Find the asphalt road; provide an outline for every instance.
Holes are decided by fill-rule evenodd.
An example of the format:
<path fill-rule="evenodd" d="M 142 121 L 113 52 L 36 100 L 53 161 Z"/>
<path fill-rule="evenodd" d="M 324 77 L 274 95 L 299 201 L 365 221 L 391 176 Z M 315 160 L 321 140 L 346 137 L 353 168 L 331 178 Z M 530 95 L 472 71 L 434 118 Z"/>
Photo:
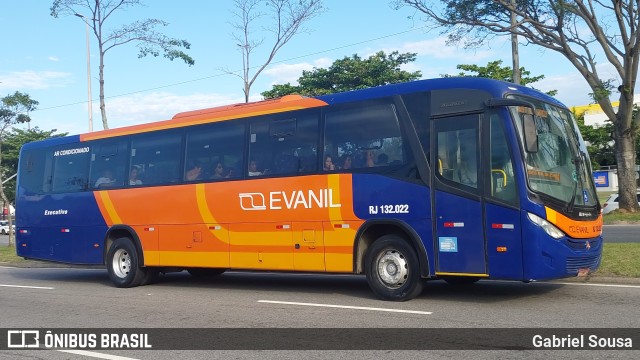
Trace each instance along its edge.
<path fill-rule="evenodd" d="M 128 289 L 113 288 L 104 269 L 0 268 L 0 328 L 234 328 L 264 329 L 268 333 L 270 328 L 308 328 L 388 329 L 390 339 L 397 328 L 478 328 L 478 332 L 485 328 L 637 328 L 640 311 L 636 301 L 640 295 L 640 283 L 633 284 L 601 286 L 576 282 L 547 282 L 526 284 L 518 282 L 486 281 L 467 287 L 455 287 L 440 281 L 428 282 L 422 295 L 406 303 L 385 302 L 375 299 L 362 276 L 325 276 L 319 275 L 229 272 L 209 280 L 195 280 L 185 272 L 168 274 L 152 285 Z M 28 351 L 22 350 L 0 351 L 1 359 L 92 359 L 98 355 L 121 356 L 113 359 L 146 359 L 273 358 L 310 359 L 345 358 L 368 359 L 376 357 L 449 359 L 469 356 L 469 352 L 443 351 L 317 351 L 128 351 L 101 350 L 86 354 L 72 354 L 55 350 Z M 613 358 L 640 358 L 640 351 L 560 351 L 556 352 L 499 350 L 477 352 L 472 356 L 479 359 L 510 358 Z"/>
<path fill-rule="evenodd" d="M 608 284 L 602 287 L 573 282 L 524 283 L 485 281 L 466 288 L 456 288 L 439 281 L 429 282 L 421 296 L 406 303 L 383 302 L 374 298 L 363 277 L 229 272 L 217 278 L 205 281 L 193 279 L 184 272 L 163 276 L 158 284 L 130 289 L 113 288 L 104 269 L 35 268 L 29 269 L 0 268 L 0 328 L 222 328 L 300 328 L 364 328 L 381 329 L 418 328 L 638 328 L 640 311 L 636 301 L 640 295 L 640 283 L 622 285 Z M 209 359 L 213 358 L 280 359 L 319 359 L 334 358 L 365 359 L 384 357 L 450 359 L 470 356 L 468 351 L 330 351 L 310 350 L 302 351 L 125 351 L 103 350 L 86 353 L 72 353 L 55 350 L 12 350 L 0 352 L 0 359 L 83 359 L 104 358 L 116 360 L 139 359 Z M 561 359 L 640 358 L 640 351 L 583 351 L 555 351 L 552 357 Z M 604 229 L 605 242 L 639 242 L 639 225 L 606 225 Z M 548 359 L 548 351 L 500 351 L 473 352 L 477 359 L 511 358 Z M 7 245 L 8 237 L 0 235 L 0 246 Z"/>
<path fill-rule="evenodd" d="M 608 242 L 640 242 L 640 225 L 604 225 L 603 228 L 603 234 L 605 243 Z"/>

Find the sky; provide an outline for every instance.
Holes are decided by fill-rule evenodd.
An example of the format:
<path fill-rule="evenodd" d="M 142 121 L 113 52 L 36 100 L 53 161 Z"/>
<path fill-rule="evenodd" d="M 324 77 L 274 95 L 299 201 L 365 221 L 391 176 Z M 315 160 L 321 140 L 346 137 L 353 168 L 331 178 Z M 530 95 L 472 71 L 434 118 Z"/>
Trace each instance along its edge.
<path fill-rule="evenodd" d="M 169 119 L 178 112 L 244 102 L 243 83 L 240 77 L 228 73 L 242 70 L 242 57 L 232 36 L 233 0 L 145 0 L 145 7 L 133 7 L 114 13 L 105 25 L 106 30 L 141 19 L 154 18 L 166 21 L 169 25 L 160 29 L 167 36 L 189 41 L 192 48 L 186 52 L 195 60 L 195 65 L 189 66 L 180 60 L 171 61 L 162 57 L 138 57 L 138 48 L 131 44 L 119 46 L 107 52 L 105 59 L 105 88 L 107 117 L 111 128 Z M 251 100 L 262 100 L 260 93 L 270 89 L 275 84 L 290 82 L 294 84 L 303 71 L 330 66 L 336 60 L 355 54 L 365 58 L 380 50 L 417 53 L 417 60 L 404 68 L 410 71 L 421 70 L 423 78 L 439 77 L 443 74 L 457 74 L 456 64 L 486 65 L 489 61 L 502 60 L 504 66 L 511 66 L 511 49 L 508 37 L 496 37 L 488 46 L 472 51 L 445 44 L 445 36 L 438 30 L 428 30 L 425 22 L 408 19 L 416 13 L 408 8 L 394 10 L 387 0 L 324 0 L 325 12 L 305 23 L 306 32 L 300 32 L 279 51 L 273 61 L 258 78 L 251 89 Z M 88 109 L 87 53 L 85 25 L 80 18 L 73 16 L 55 18 L 50 15 L 51 0 L 0 1 L 0 31 L 3 35 L 0 56 L 0 98 L 18 91 L 26 93 L 39 102 L 38 109 L 31 113 L 32 125 L 44 130 L 54 129 L 72 134 L 84 133 L 89 130 Z M 557 98 L 570 107 L 590 103 L 590 89 L 586 82 L 566 59 L 553 51 L 520 46 L 520 64 L 534 76 L 543 74 L 547 78 L 533 85 L 541 91 L 558 90 Z M 92 35 L 90 49 L 93 130 L 102 130 L 99 105 L 98 60 L 97 40 Z M 263 44 L 252 57 L 252 65 L 262 64 L 272 43 L 266 36 Z M 601 77 L 616 77 L 605 70 Z M 267 19 L 257 29 L 270 23 Z"/>

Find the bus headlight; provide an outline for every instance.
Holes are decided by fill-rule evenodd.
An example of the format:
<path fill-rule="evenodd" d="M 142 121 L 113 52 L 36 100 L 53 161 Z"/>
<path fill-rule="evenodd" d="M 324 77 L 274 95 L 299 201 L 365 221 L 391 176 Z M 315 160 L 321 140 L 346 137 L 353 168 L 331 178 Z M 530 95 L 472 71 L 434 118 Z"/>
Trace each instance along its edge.
<path fill-rule="evenodd" d="M 532 213 L 528 213 L 528 218 L 535 224 L 541 227 L 547 234 L 555 239 L 559 239 L 566 235 L 555 226 L 546 220 Z"/>

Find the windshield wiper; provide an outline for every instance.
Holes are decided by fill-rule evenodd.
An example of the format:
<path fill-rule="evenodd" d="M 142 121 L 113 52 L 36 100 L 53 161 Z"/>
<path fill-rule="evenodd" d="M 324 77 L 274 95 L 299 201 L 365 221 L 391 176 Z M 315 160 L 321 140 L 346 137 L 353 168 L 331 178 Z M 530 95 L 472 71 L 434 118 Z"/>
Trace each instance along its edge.
<path fill-rule="evenodd" d="M 575 183 L 572 196 L 570 201 L 567 206 L 566 211 L 567 215 L 568 214 L 574 211 L 573 210 L 575 203 L 576 194 L 578 185 L 578 181 L 575 181 Z"/>
<path fill-rule="evenodd" d="M 576 175 L 575 183 L 571 199 L 568 204 L 566 210 L 567 214 L 572 213 L 575 204 L 576 194 L 578 187 L 578 183 L 582 184 L 582 179 L 581 169 L 583 159 L 581 155 L 579 155 L 572 159 L 572 163 L 575 165 L 575 169 Z M 578 152 L 581 153 L 581 151 Z"/>

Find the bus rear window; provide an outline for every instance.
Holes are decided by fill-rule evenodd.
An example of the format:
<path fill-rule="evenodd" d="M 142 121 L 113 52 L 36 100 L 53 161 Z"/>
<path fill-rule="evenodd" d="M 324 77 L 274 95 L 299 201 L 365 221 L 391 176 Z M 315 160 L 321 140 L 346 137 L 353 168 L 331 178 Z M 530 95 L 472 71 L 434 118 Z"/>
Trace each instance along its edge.
<path fill-rule="evenodd" d="M 42 194 L 50 191 L 50 187 L 51 183 L 50 179 L 51 169 L 51 161 L 46 161 L 46 151 L 41 149 L 36 149 L 23 152 L 20 162 L 20 179 L 21 191 L 28 195 L 37 194 Z"/>

